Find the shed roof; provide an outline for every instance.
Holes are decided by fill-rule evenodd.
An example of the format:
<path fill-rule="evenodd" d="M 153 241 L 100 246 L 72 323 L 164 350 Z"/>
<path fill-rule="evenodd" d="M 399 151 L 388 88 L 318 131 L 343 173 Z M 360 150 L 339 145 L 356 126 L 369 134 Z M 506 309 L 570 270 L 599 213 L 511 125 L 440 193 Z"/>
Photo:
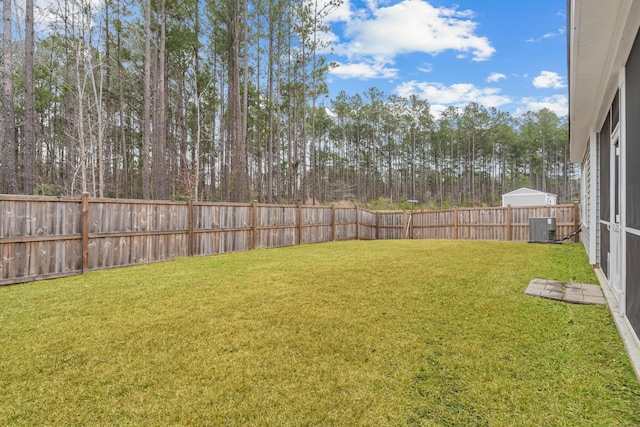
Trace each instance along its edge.
<path fill-rule="evenodd" d="M 520 188 L 504 194 L 501 195 L 503 196 L 520 195 L 524 196 L 525 195 L 537 195 L 541 194 L 548 195 L 557 196 L 556 194 L 544 192 L 529 188 L 525 187 Z"/>

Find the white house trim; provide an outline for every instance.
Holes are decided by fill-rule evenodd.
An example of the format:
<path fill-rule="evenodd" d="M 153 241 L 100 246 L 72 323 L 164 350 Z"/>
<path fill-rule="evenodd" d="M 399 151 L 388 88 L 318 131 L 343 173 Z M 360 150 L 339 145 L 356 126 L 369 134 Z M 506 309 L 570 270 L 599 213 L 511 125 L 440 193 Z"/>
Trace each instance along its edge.
<path fill-rule="evenodd" d="M 589 243 L 587 250 L 590 264 L 595 266 L 598 262 L 597 259 L 597 245 L 599 232 L 598 227 L 598 213 L 599 209 L 598 196 L 598 180 L 599 174 L 598 170 L 599 162 L 597 150 L 597 133 L 592 131 L 590 134 L 590 142 L 588 147 L 590 159 L 589 165 L 591 177 L 587 191 L 590 191 L 589 220 L 588 229 L 590 230 Z"/>
<path fill-rule="evenodd" d="M 620 108 L 620 118 L 618 128 L 619 132 L 620 168 L 618 172 L 620 184 L 619 191 L 619 204 L 620 216 L 619 220 L 620 234 L 620 243 L 619 247 L 620 253 L 620 260 L 619 260 L 621 291 L 623 298 L 623 303 L 625 300 L 624 296 L 626 292 L 626 263 L 627 259 L 626 242 L 626 193 L 626 142 L 626 130 L 626 120 L 627 116 L 626 111 L 626 91 L 625 82 L 626 72 L 623 66 L 618 75 L 618 81 Z M 621 313 L 624 317 L 626 306 L 624 302 L 621 306 Z"/>

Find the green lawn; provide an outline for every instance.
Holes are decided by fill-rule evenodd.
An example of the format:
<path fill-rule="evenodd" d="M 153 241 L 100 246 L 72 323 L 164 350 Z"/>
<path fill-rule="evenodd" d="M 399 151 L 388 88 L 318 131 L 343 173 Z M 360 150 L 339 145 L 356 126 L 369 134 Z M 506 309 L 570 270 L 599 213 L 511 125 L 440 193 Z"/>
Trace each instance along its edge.
<path fill-rule="evenodd" d="M 93 272 L 87 275 L 0 288 L 0 425 L 175 425 L 300 426 L 304 425 L 545 426 L 640 426 L 640 389 L 606 306 L 578 306 L 521 294 L 532 277 L 597 283 L 580 245 L 532 245 L 514 242 L 408 241 L 343 242 L 254 251 L 211 257 L 183 259 L 139 267 Z"/>

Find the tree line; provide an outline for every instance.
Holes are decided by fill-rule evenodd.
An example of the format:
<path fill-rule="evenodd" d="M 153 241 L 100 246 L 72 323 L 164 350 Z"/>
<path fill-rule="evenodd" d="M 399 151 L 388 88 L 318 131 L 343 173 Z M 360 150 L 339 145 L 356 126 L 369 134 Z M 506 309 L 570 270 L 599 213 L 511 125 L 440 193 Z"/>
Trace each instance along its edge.
<path fill-rule="evenodd" d="M 425 99 L 384 94 L 374 87 L 361 94 L 340 93 L 328 99 L 327 75 L 333 66 L 324 56 L 330 47 L 324 35 L 329 29 L 324 19 L 342 0 L 104 0 L 54 0 L 42 13 L 41 29 L 35 34 L 33 0 L 26 0 L 24 7 L 3 0 L 2 138 L 0 187 L 4 193 L 109 197 L 247 202 L 253 200 L 268 203 L 318 203 L 346 199 L 364 201 L 382 197 L 442 206 L 497 203 L 502 193 L 524 185 L 559 194 L 559 201 L 570 201 L 577 194 L 577 170 L 569 161 L 567 120 L 546 109 L 514 117 L 505 112 L 472 103 L 463 108 L 450 107 L 436 117 Z"/>

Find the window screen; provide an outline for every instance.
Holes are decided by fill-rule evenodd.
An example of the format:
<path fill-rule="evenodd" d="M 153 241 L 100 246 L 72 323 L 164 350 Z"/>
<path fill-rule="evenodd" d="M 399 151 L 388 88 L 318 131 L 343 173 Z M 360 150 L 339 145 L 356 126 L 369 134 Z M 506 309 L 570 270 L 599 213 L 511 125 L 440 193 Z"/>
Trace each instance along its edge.
<path fill-rule="evenodd" d="M 626 151 L 625 155 L 626 169 L 626 222 L 629 227 L 640 230 L 640 117 L 640 38 L 637 36 L 626 66 Z"/>
<path fill-rule="evenodd" d="M 609 278 L 608 259 L 608 254 L 610 250 L 610 244 L 609 231 L 606 224 L 600 224 L 600 265 L 601 269 L 607 278 Z"/>
<path fill-rule="evenodd" d="M 640 263 L 637 262 L 640 258 L 640 237 L 627 232 L 627 245 L 626 280 L 626 315 L 635 331 L 636 335 L 640 337 Z"/>
<path fill-rule="evenodd" d="M 617 91 L 614 97 L 614 99 L 611 107 L 612 121 L 611 125 L 611 129 L 614 130 L 618 124 L 620 116 L 620 108 L 619 91 Z"/>
<path fill-rule="evenodd" d="M 600 214 L 601 220 L 608 221 L 610 220 L 610 143 L 610 116 L 607 116 L 599 136 L 600 136 Z"/>

